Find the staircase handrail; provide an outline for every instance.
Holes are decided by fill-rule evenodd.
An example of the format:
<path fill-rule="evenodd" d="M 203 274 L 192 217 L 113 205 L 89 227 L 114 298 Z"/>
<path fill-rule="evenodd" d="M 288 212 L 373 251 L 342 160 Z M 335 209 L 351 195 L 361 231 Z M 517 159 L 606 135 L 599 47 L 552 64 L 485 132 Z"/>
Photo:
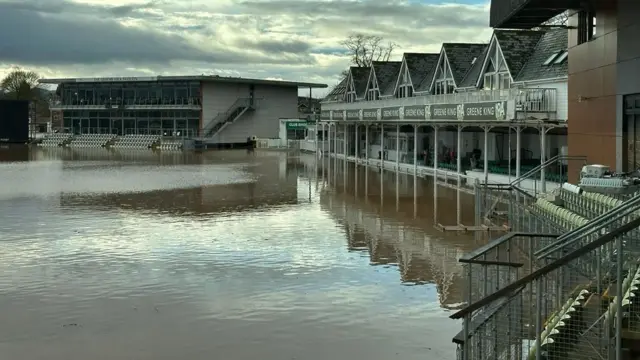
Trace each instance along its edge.
<path fill-rule="evenodd" d="M 518 177 L 507 184 L 504 184 L 504 190 L 514 190 L 530 198 L 537 196 L 531 194 L 527 191 L 523 189 L 519 186 L 521 182 L 527 179 L 533 175 L 537 173 L 543 169 L 545 169 L 559 161 L 572 160 L 582 160 L 586 161 L 588 159 L 584 156 L 556 155 Z M 487 209 L 485 216 L 493 212 L 498 203 L 504 198 L 501 194 L 499 197 L 497 197 L 491 207 Z M 491 184 L 494 185 L 503 185 L 501 184 Z M 490 186 L 487 183 L 486 186 Z"/>
<path fill-rule="evenodd" d="M 578 258 L 615 240 L 629 232 L 634 230 L 640 226 L 640 217 L 629 222 L 617 227 L 611 231 L 602 235 L 597 239 L 559 258 L 521 278 L 485 297 L 471 304 L 451 315 L 450 319 L 460 319 L 502 298 L 513 296 L 525 289 L 527 285 L 540 278 Z"/>
<path fill-rule="evenodd" d="M 217 113 L 209 124 L 205 129 L 204 133 L 207 134 L 212 130 L 215 125 L 221 121 L 214 121 L 220 117 L 224 118 L 239 107 L 242 106 L 251 106 L 251 97 L 240 97 L 235 100 L 225 111 Z"/>
<path fill-rule="evenodd" d="M 555 163 L 559 161 L 572 160 L 582 160 L 586 161 L 587 160 L 586 156 L 575 156 L 561 155 L 557 155 L 547 160 L 543 163 L 526 172 L 525 174 L 522 174 L 517 178 L 511 181 L 510 185 L 514 185 L 516 186 L 524 180 L 534 174 L 542 170 L 547 168 Z"/>
<path fill-rule="evenodd" d="M 610 225 L 615 222 L 621 220 L 633 212 L 637 212 L 640 205 L 640 194 L 622 203 L 610 210 L 598 216 L 585 224 L 566 233 L 557 238 L 556 241 L 540 249 L 533 254 L 540 258 L 544 258 L 563 247 L 573 244 L 585 236 L 590 235 L 606 226 Z"/>

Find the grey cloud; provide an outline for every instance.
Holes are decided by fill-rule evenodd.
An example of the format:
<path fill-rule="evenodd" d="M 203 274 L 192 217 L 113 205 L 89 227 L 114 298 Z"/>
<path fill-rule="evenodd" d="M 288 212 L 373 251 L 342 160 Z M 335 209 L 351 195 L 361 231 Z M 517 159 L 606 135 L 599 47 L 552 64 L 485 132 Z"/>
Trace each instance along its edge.
<path fill-rule="evenodd" d="M 391 19 L 399 26 L 407 26 L 406 21 L 410 21 L 423 26 L 449 26 L 453 23 L 471 27 L 478 26 L 488 27 L 488 18 L 482 12 L 478 14 L 478 8 L 463 5 L 453 6 L 438 6 L 417 3 L 409 4 L 400 4 L 389 2 L 375 1 L 371 2 L 357 1 L 336 1 L 330 2 L 315 0 L 306 1 L 288 0 L 275 0 L 266 2 L 262 1 L 244 1 L 239 4 L 243 6 L 243 12 L 257 14 L 270 14 L 287 13 L 296 14 L 310 18 L 318 19 L 333 16 L 343 18 L 361 18 L 365 19 L 382 18 Z M 371 27 L 375 26 L 375 22 L 371 22 Z"/>
<path fill-rule="evenodd" d="M 267 53 L 278 53 L 301 54 L 308 53 L 312 46 L 306 42 L 297 40 L 287 41 L 265 40 L 255 40 L 243 39 L 238 45 L 258 50 Z"/>
<path fill-rule="evenodd" d="M 109 12 L 115 16 L 124 17 L 128 16 L 132 14 L 137 11 L 141 10 L 150 9 L 154 7 L 155 3 L 153 2 L 148 2 L 150 3 L 142 4 L 122 5 L 109 8 Z"/>
<path fill-rule="evenodd" d="M 66 64 L 95 64 L 119 61 L 123 62 L 167 64 L 173 61 L 188 61 L 212 63 L 298 63 L 302 61 L 309 61 L 310 57 L 272 54 L 250 57 L 236 49 L 222 49 L 214 53 L 202 50 L 192 45 L 183 37 L 156 32 L 135 27 L 126 27 L 111 19 L 101 19 L 91 16 L 80 16 L 66 14 L 65 8 L 72 5 L 63 1 L 24 1 L 19 3 L 11 2 L 0 2 L 0 34 L 4 34 L 0 39 L 0 62 L 10 62 L 22 64 L 52 66 Z M 268 49 L 270 44 L 263 45 L 257 42 L 256 47 Z M 123 14 L 134 9 L 123 9 L 119 12 Z M 80 10 L 90 12 L 86 6 Z"/>

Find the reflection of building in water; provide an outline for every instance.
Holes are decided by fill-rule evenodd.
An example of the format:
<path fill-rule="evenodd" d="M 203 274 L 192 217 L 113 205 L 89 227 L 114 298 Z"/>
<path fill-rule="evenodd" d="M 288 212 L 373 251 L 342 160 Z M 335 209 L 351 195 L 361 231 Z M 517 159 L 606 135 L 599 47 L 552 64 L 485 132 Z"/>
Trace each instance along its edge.
<path fill-rule="evenodd" d="M 332 189 L 336 192 L 350 194 L 369 199 L 384 198 L 383 202 L 378 201 L 368 203 L 377 211 L 384 211 L 391 208 L 395 212 L 414 213 L 418 212 L 429 219 L 437 218 L 437 223 L 448 224 L 474 224 L 475 218 L 473 196 L 463 191 L 443 186 L 439 186 L 434 194 L 432 178 L 423 179 L 411 175 L 371 168 L 347 162 L 346 168 L 344 160 L 325 158 L 318 162 L 319 176 L 325 176 Z M 434 208 L 434 195 L 437 200 L 437 213 Z"/>
<path fill-rule="evenodd" d="M 114 192 L 94 194 L 61 193 L 61 206 L 87 206 L 105 209 L 118 208 L 156 212 L 164 212 L 178 214 L 193 214 L 238 211 L 251 208 L 266 206 L 294 204 L 298 202 L 297 176 L 294 171 L 287 174 L 287 165 L 286 156 L 258 157 L 255 162 L 236 163 L 247 175 L 247 182 L 203 186 L 182 189 L 178 188 L 171 188 L 151 191 L 118 193 Z M 216 176 L 213 171 L 210 176 Z M 190 163 L 182 159 L 183 163 Z M 284 168 L 279 166 L 284 163 Z M 134 162 L 129 166 L 135 166 Z"/>
<path fill-rule="evenodd" d="M 34 159 L 39 160 L 89 161 L 129 161 L 133 165 L 137 162 L 153 162 L 161 165 L 178 164 L 196 164 L 203 163 L 204 158 L 193 152 L 188 152 L 178 151 L 174 152 L 170 151 L 165 152 L 146 149 L 129 149 L 123 150 L 117 149 L 95 148 L 83 148 L 80 150 L 67 147 L 39 147 L 34 150 Z"/>
<path fill-rule="evenodd" d="M 462 265 L 458 263 L 458 258 L 475 246 L 470 240 L 467 246 L 461 243 L 461 237 L 445 237 L 446 234 L 435 231 L 429 232 L 421 228 L 403 224 L 402 220 L 393 218 L 393 213 L 383 218 L 379 217 L 374 209 L 359 198 L 341 197 L 332 194 L 324 193 L 321 197 L 321 206 L 346 227 L 349 250 L 369 250 L 372 265 L 398 264 L 402 282 L 415 284 L 436 283 L 442 307 L 456 307 L 463 301 Z"/>
<path fill-rule="evenodd" d="M 147 212 L 191 215 L 196 214 L 207 214 L 223 212 L 234 212 L 264 206 L 295 204 L 298 202 L 296 184 L 288 184 L 279 182 L 270 184 L 252 182 L 248 183 L 218 185 L 186 189 L 171 189 L 132 193 L 114 193 L 92 194 L 60 193 L 60 207 L 90 207 L 94 209 L 110 210 L 115 208 Z"/>

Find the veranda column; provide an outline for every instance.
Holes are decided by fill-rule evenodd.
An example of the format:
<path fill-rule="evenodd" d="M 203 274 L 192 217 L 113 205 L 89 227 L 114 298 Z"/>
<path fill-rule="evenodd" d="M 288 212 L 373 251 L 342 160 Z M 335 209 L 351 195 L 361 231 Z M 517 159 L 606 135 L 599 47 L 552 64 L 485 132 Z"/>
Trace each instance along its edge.
<path fill-rule="evenodd" d="M 437 177 L 438 161 L 438 127 L 439 126 L 435 125 L 433 127 L 434 131 L 434 135 L 433 156 L 433 163 L 434 161 L 433 167 L 433 171 L 434 177 Z"/>
<path fill-rule="evenodd" d="M 347 157 L 347 151 L 348 133 L 348 124 L 345 123 L 343 126 L 343 153 L 345 161 L 346 163 Z"/>
<path fill-rule="evenodd" d="M 547 130 L 545 126 L 542 126 L 540 130 L 541 152 L 541 165 L 543 165 L 546 161 L 546 132 Z M 541 187 L 541 191 L 542 193 L 546 192 L 546 169 L 543 167 L 541 167 L 540 175 Z"/>
<path fill-rule="evenodd" d="M 400 124 L 396 125 L 396 171 L 399 171 L 400 150 L 400 149 Z"/>
<path fill-rule="evenodd" d="M 325 153 L 325 144 L 327 140 L 325 134 L 325 125 L 326 124 L 322 123 L 322 149 L 321 153 L 324 157 Z"/>
<path fill-rule="evenodd" d="M 336 159 L 338 156 L 338 124 L 337 122 L 333 124 L 333 131 L 334 129 L 333 136 L 333 151 L 336 155 Z"/>
<path fill-rule="evenodd" d="M 356 163 L 357 163 L 359 155 L 359 142 L 358 131 L 359 125 L 357 124 L 355 124 L 355 151 L 354 156 L 355 154 Z"/>
<path fill-rule="evenodd" d="M 522 129 L 519 125 L 516 128 L 516 179 L 518 179 L 521 175 L 521 135 Z"/>
<path fill-rule="evenodd" d="M 484 127 L 484 147 L 483 151 L 484 157 L 484 172 L 485 184 L 488 183 L 488 139 L 489 127 Z"/>
<path fill-rule="evenodd" d="M 418 125 L 414 125 L 414 151 L 413 155 L 414 171 L 414 175 L 418 174 L 417 173 L 417 164 L 418 144 Z"/>
<path fill-rule="evenodd" d="M 331 139 L 331 123 L 328 123 L 327 126 L 327 155 L 329 158 L 331 151 L 331 144 L 332 146 Z"/>
<path fill-rule="evenodd" d="M 367 165 L 369 164 L 369 124 L 365 125 L 365 160 Z"/>
<path fill-rule="evenodd" d="M 380 151 L 380 164 L 381 168 L 384 168 L 384 144 L 384 124 L 381 124 L 380 143 L 381 150 Z"/>
<path fill-rule="evenodd" d="M 461 147 L 462 141 L 462 126 L 458 126 L 457 129 L 457 150 L 456 148 L 457 156 L 457 164 L 458 179 L 458 183 L 460 183 L 462 171 L 462 145 Z"/>

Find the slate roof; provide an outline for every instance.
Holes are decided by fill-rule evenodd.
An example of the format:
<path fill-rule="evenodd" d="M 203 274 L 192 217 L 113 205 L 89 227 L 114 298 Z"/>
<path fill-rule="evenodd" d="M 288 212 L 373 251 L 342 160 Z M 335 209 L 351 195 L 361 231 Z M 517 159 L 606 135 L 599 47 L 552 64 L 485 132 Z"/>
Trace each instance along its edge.
<path fill-rule="evenodd" d="M 356 93 L 356 97 L 361 98 L 359 97 L 364 97 L 364 91 L 365 93 L 371 67 L 358 67 L 352 66 L 350 69 L 351 76 L 352 78 Z"/>
<path fill-rule="evenodd" d="M 506 63 L 511 75 L 515 78 L 520 72 L 526 63 L 530 58 L 541 37 L 544 35 L 544 31 L 518 30 L 504 30 L 498 29 L 494 31 L 494 35 L 502 51 Z M 484 62 L 488 52 L 492 47 L 488 44 L 466 75 L 463 80 L 457 87 L 461 88 L 476 87 L 479 78 L 482 76 Z"/>
<path fill-rule="evenodd" d="M 519 73 L 515 77 L 515 82 L 538 80 L 549 79 L 568 76 L 568 58 L 561 64 L 542 65 L 552 54 L 568 50 L 568 29 L 552 29 L 546 31 L 540 39 L 528 60 Z"/>
<path fill-rule="evenodd" d="M 374 71 L 378 84 L 380 91 L 380 96 L 389 95 L 394 91 L 395 85 L 400 69 L 402 63 L 399 61 L 395 61 L 383 62 L 374 61 L 372 64 L 372 71 Z"/>
<path fill-rule="evenodd" d="M 477 86 L 477 82 L 479 78 L 482 74 L 484 60 L 491 46 L 485 46 L 483 52 L 477 57 L 475 62 L 473 63 L 471 69 L 467 73 L 462 81 L 458 84 L 458 88 L 464 88 L 475 87 Z"/>
<path fill-rule="evenodd" d="M 542 37 L 545 33 L 544 31 L 518 30 L 495 30 L 494 35 L 503 53 L 504 59 L 511 74 L 514 78 L 519 74 L 524 66 L 530 59 L 537 45 Z"/>
<path fill-rule="evenodd" d="M 446 54 L 451 70 L 456 85 L 461 84 L 463 80 L 472 67 L 472 62 L 474 58 L 479 58 L 487 46 L 487 44 L 467 43 L 443 43 L 443 49 Z"/>
<path fill-rule="evenodd" d="M 403 55 L 414 87 L 414 91 L 422 91 L 421 88 L 426 79 L 429 79 L 427 87 L 429 86 L 437 68 L 437 64 L 440 54 L 426 53 L 406 53 Z"/>
<path fill-rule="evenodd" d="M 344 101 L 344 97 L 346 90 L 347 81 L 347 77 L 345 77 L 328 93 L 322 101 L 324 102 L 327 101 Z"/>

